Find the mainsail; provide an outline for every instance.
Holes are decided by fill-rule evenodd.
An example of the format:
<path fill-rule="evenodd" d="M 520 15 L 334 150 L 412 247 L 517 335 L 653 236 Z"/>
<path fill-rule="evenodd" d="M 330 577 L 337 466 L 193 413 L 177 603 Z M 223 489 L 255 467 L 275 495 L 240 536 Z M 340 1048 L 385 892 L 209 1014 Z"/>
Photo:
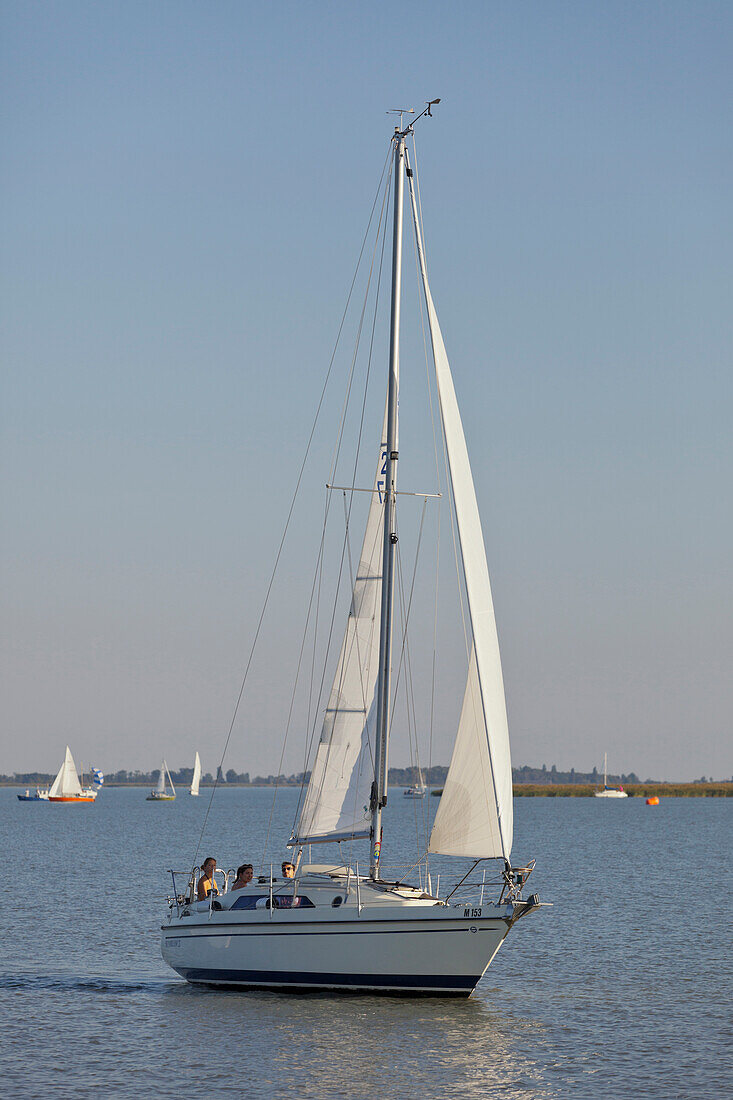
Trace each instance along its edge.
<path fill-rule="evenodd" d="M 195 758 L 192 781 L 190 789 L 190 794 L 193 796 L 199 796 L 199 787 L 202 770 L 200 758 L 198 751 L 196 751 Z"/>
<path fill-rule="evenodd" d="M 497 632 L 482 530 L 467 448 L 447 354 L 428 283 L 412 176 L 408 178 L 415 233 L 429 323 L 441 414 L 463 565 L 472 642 L 466 689 L 452 759 L 430 837 L 429 852 L 477 858 L 509 858 L 513 835 L 512 779 L 507 717 Z"/>
<path fill-rule="evenodd" d="M 49 798 L 77 796 L 81 794 L 82 790 L 73 758 L 69 747 L 67 746 L 63 763 L 49 791 Z"/>
<path fill-rule="evenodd" d="M 370 832 L 369 796 L 374 773 L 372 756 L 376 723 L 377 702 L 375 688 L 378 674 L 381 597 L 382 538 L 386 449 L 386 424 L 385 420 L 362 550 L 354 583 L 351 607 L 331 693 L 324 719 L 320 741 L 296 835 L 290 843 L 303 843 L 368 836 Z"/>
<path fill-rule="evenodd" d="M 165 779 L 167 768 L 165 760 L 163 760 L 161 764 L 158 781 L 157 780 L 156 789 L 157 793 L 162 794 L 165 792 Z"/>

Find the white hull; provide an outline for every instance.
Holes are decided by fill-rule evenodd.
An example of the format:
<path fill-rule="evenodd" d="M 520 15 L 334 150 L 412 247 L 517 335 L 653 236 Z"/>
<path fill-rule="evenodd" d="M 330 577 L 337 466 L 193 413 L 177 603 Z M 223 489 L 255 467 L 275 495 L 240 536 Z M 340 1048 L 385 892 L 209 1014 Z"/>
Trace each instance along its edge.
<path fill-rule="evenodd" d="M 326 890 L 307 879 L 299 885 L 299 894 L 313 901 L 312 908 L 269 909 L 269 885 L 224 895 L 216 903 L 226 907 L 247 896 L 260 899 L 257 909 L 211 911 L 207 901 L 185 906 L 163 926 L 161 950 L 166 963 L 190 983 L 225 987 L 262 988 L 294 991 L 334 989 L 376 993 L 469 996 L 491 962 L 515 920 L 535 904 L 525 902 L 471 906 L 446 904 L 408 887 L 390 891 L 360 882 L 361 909 L 352 877 L 349 894 L 344 894 L 344 880 Z M 281 897 L 292 899 L 292 887 L 280 884 Z M 336 896 L 346 898 L 338 908 L 332 905 Z"/>
<path fill-rule="evenodd" d="M 628 798 L 627 792 L 613 789 L 612 789 L 595 792 L 594 797 L 599 798 Z"/>

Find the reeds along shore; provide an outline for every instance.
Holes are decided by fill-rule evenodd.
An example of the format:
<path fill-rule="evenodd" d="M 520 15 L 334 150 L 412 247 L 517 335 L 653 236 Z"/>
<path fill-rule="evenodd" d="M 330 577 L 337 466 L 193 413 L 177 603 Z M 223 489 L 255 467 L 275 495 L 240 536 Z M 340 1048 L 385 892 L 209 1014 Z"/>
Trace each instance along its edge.
<path fill-rule="evenodd" d="M 649 797 L 655 795 L 659 797 L 733 797 L 733 782 L 718 782 L 704 783 L 695 783 L 646 783 L 625 785 L 624 789 L 629 796 Z M 592 797 L 599 788 L 598 784 L 528 784 L 514 783 L 513 792 L 516 797 Z M 433 789 L 430 794 L 438 796 L 442 793 L 442 789 Z"/>
<path fill-rule="evenodd" d="M 651 796 L 666 797 L 733 797 L 733 782 L 696 783 L 645 783 L 624 785 L 624 789 L 629 796 L 647 797 Z M 520 797 L 591 797 L 600 788 L 596 785 L 586 784 L 514 784 L 514 795 Z"/>

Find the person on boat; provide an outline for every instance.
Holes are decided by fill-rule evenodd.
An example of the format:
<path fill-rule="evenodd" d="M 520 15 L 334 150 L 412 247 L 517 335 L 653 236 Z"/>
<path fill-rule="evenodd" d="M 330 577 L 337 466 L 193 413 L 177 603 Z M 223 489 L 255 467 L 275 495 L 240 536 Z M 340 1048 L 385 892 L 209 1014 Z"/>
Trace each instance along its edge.
<path fill-rule="evenodd" d="M 281 871 L 284 879 L 290 879 L 294 878 L 295 874 L 295 868 L 293 864 L 288 861 L 284 861 L 281 866 Z"/>
<path fill-rule="evenodd" d="M 232 891 L 241 889 L 250 884 L 253 878 L 253 864 L 246 863 L 237 868 L 237 875 L 232 887 Z"/>
<path fill-rule="evenodd" d="M 197 897 L 200 902 L 208 899 L 212 892 L 218 895 L 220 891 L 214 877 L 214 873 L 216 869 L 216 859 L 213 857 L 207 857 L 202 865 L 202 874 L 198 882 Z"/>

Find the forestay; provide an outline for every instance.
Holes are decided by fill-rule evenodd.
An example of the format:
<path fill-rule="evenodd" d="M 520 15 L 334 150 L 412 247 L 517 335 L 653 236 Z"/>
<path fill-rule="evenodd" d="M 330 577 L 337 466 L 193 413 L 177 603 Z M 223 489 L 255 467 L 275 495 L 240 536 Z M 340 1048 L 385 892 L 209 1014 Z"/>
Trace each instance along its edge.
<path fill-rule="evenodd" d="M 49 797 L 64 797 L 80 795 L 82 791 L 74 760 L 69 747 L 67 746 L 63 763 L 49 791 Z"/>
<path fill-rule="evenodd" d="M 384 491 L 384 472 L 386 460 L 386 424 L 385 420 L 362 550 L 354 583 L 351 607 L 331 693 L 325 715 L 318 749 L 297 831 L 290 844 L 369 836 L 371 816 L 369 808 L 370 792 L 374 774 L 373 749 L 375 738 L 377 707 L 375 686 L 378 674 L 381 607 L 381 581 Z"/>
<path fill-rule="evenodd" d="M 427 278 L 412 177 L 408 177 L 415 233 L 429 323 L 441 413 L 464 572 L 472 643 L 466 689 L 450 767 L 430 837 L 429 852 L 477 858 L 510 857 L 513 832 L 512 775 L 505 699 L 497 633 L 481 524 L 466 444 L 450 368 Z"/>

